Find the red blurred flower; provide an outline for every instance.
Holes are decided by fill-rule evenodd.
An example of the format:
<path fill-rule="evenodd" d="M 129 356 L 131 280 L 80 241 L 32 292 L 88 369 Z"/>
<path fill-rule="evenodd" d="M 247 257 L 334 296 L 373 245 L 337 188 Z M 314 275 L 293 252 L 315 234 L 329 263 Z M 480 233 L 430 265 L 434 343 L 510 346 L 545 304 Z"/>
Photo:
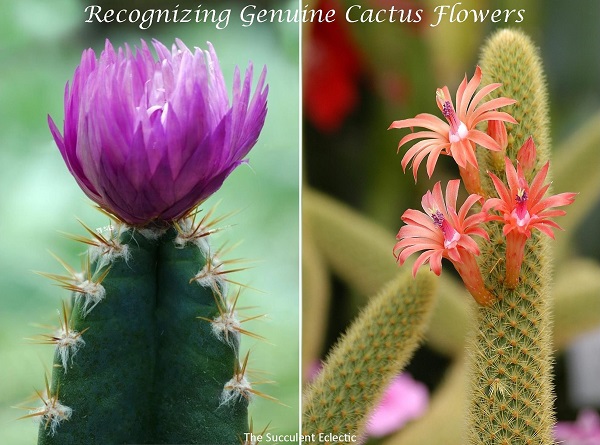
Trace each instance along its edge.
<path fill-rule="evenodd" d="M 353 41 L 345 21 L 339 18 L 331 23 L 323 22 L 313 22 L 309 28 L 306 46 L 304 85 L 304 108 L 307 119 L 322 132 L 334 132 L 340 127 L 346 117 L 354 108 L 358 102 L 358 81 L 363 70 L 363 64 L 361 55 Z M 336 0 L 319 0 L 313 9 L 322 9 L 323 11 L 336 10 L 336 18 L 340 15 L 341 8 Z"/>

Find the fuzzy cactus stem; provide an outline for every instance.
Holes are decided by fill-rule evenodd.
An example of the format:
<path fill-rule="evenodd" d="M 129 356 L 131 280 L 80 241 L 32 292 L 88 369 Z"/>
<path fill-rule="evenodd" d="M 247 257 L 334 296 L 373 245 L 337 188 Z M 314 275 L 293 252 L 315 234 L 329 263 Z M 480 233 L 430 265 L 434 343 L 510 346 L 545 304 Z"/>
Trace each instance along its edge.
<path fill-rule="evenodd" d="M 511 444 L 550 445 L 554 443 L 552 436 L 553 416 L 551 321 L 551 301 L 549 287 L 551 278 L 549 237 L 539 231 L 533 231 L 524 247 L 520 272 L 508 272 L 511 262 L 519 259 L 515 251 L 521 248 L 522 242 L 509 242 L 502 220 L 488 222 L 489 241 L 481 246 L 480 264 L 487 287 L 498 299 L 487 307 L 477 306 L 475 313 L 476 324 L 468 349 L 468 361 L 470 386 L 468 408 L 467 445 L 500 445 Z M 534 44 L 523 33 L 512 30 L 502 30 L 493 35 L 484 47 L 480 61 L 484 83 L 497 82 L 503 84 L 500 93 L 517 101 L 506 109 L 519 122 L 518 126 L 507 122 L 508 138 L 506 153 L 510 165 L 516 161 L 517 153 L 531 135 L 537 143 L 537 157 L 532 173 L 542 170 L 547 163 L 550 154 L 547 96 L 541 62 Z M 482 185 L 486 197 L 498 196 L 493 181 L 494 175 L 482 175 Z M 481 156 L 481 171 L 494 170 L 493 160 L 488 156 Z"/>
<path fill-rule="evenodd" d="M 420 342 L 433 308 L 436 283 L 432 274 L 421 270 L 414 280 L 408 273 L 403 273 L 389 283 L 369 304 L 330 353 L 322 371 L 305 393 L 303 423 L 303 433 L 307 438 L 314 433 L 316 438 L 322 433 L 354 435 L 359 438 L 364 432 L 369 413 L 375 406 L 388 384 L 404 367 Z M 330 443 L 321 438 L 318 443 Z"/>

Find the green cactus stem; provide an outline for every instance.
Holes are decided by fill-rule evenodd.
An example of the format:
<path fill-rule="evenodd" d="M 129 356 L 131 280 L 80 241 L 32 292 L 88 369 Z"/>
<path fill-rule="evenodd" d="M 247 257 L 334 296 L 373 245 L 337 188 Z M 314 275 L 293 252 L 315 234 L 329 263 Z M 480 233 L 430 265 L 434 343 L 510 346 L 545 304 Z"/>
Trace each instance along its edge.
<path fill-rule="evenodd" d="M 600 267 L 596 261 L 590 260 L 577 259 L 561 266 L 561 273 L 557 277 L 554 289 L 554 311 L 555 317 L 553 346 L 558 351 L 562 351 L 574 340 L 583 333 L 597 328 L 600 324 L 600 281 Z"/>
<path fill-rule="evenodd" d="M 225 445 L 241 443 L 249 430 L 248 405 L 253 395 L 263 395 L 254 389 L 247 376 L 248 355 L 240 363 L 239 352 L 241 334 L 256 335 L 244 330 L 236 309 L 238 292 L 232 302 L 227 298 L 228 274 L 238 269 L 228 268 L 228 262 L 220 259 L 223 252 L 212 250 L 207 237 L 213 230 L 205 226 L 205 218 L 198 222 L 192 217 L 169 226 L 139 229 L 113 223 L 110 236 L 106 237 L 87 228 L 93 239 L 75 238 L 91 246 L 88 253 L 90 259 L 83 273 L 78 273 L 63 263 L 69 273 L 65 276 L 46 274 L 73 292 L 71 310 L 64 304 L 60 331 L 52 336 L 45 336 L 43 342 L 56 344 L 56 350 L 51 382 L 47 383 L 46 394 L 38 393 L 44 404 L 25 417 L 41 417 L 38 445 L 118 445 L 127 443 L 196 444 Z"/>
<path fill-rule="evenodd" d="M 156 311 L 157 327 L 156 333 L 157 361 L 155 380 L 155 403 L 156 440 L 160 443 L 197 443 L 200 437 L 204 444 L 237 444 L 249 429 L 247 411 L 251 387 L 244 373 L 239 370 L 238 353 L 240 340 L 239 323 L 235 311 L 225 299 L 226 291 L 223 264 L 216 254 L 205 245 L 192 242 L 176 243 L 177 230 L 172 229 L 160 241 L 157 277 L 159 282 Z"/>
<path fill-rule="evenodd" d="M 476 307 L 476 329 L 470 341 L 469 352 L 470 385 L 468 423 L 468 443 L 473 445 L 504 444 L 552 444 L 553 408 L 553 394 L 551 380 L 552 347 L 551 342 L 550 253 L 546 236 L 535 231 L 527 242 L 519 282 L 513 290 L 504 285 L 506 239 L 499 224 L 493 223 L 488 226 L 490 242 L 483 245 L 480 264 L 488 288 L 498 299 L 490 307 Z M 520 124 L 508 127 L 507 157 L 515 161 L 517 151 L 528 137 L 532 136 L 538 148 L 537 163 L 533 175 L 549 158 L 548 104 L 540 58 L 530 39 L 518 31 L 503 30 L 491 37 L 484 48 L 480 63 L 484 76 L 483 83 L 501 82 L 503 86 L 497 94 L 516 99 L 517 103 L 508 110 Z M 482 182 L 486 195 L 495 196 L 493 187 L 488 180 Z M 484 159 L 480 167 L 482 172 L 494 167 Z"/>
<path fill-rule="evenodd" d="M 556 241 L 554 248 L 557 263 L 572 259 L 574 240 L 577 227 L 582 223 L 584 218 L 594 207 L 598 201 L 600 193 L 600 177 L 597 173 L 597 167 L 600 163 L 600 116 L 600 112 L 588 118 L 580 127 L 575 130 L 571 136 L 557 147 L 553 163 L 554 167 L 553 184 L 556 190 L 575 190 L 579 192 L 577 200 L 569 207 L 569 212 L 561 220 L 560 224 L 564 231 L 556 233 Z"/>
<path fill-rule="evenodd" d="M 39 431 L 38 445 L 61 445 L 142 443 L 150 441 L 153 373 L 155 357 L 154 336 L 154 313 L 156 289 L 155 271 L 156 251 L 155 244 L 132 230 L 118 228 L 110 240 L 92 247 L 89 254 L 93 259 L 84 274 L 72 273 L 61 281 L 73 292 L 69 331 L 83 334 L 79 337 L 85 344 L 75 350 L 70 349 L 68 342 L 57 342 L 51 388 L 59 403 L 70 410 L 70 418 L 62 420 L 58 411 L 44 414 Z"/>
<path fill-rule="evenodd" d="M 329 272 L 326 264 L 314 241 L 311 228 L 304 215 L 302 235 L 302 287 L 303 291 L 302 300 L 302 321 L 303 325 L 302 334 L 302 355 L 303 377 L 307 377 L 311 370 L 311 366 L 319 360 L 323 351 L 331 298 L 330 293 Z"/>
<path fill-rule="evenodd" d="M 362 434 L 368 415 L 380 398 L 391 379 L 401 371 L 419 344 L 433 307 L 436 281 L 431 273 L 421 271 L 414 280 L 411 275 L 404 273 L 388 284 L 381 293 L 370 302 L 329 355 L 322 371 L 306 392 L 303 419 L 303 435 L 316 438 L 311 443 L 331 442 L 327 435 L 345 435 L 339 443 L 352 443 L 352 435 L 355 439 Z"/>

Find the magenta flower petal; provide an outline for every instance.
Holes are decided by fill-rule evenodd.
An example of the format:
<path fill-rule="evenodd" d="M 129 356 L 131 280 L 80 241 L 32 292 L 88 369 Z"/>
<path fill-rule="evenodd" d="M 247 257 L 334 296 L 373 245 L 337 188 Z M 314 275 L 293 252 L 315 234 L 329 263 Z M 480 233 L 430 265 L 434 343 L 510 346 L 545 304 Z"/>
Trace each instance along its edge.
<path fill-rule="evenodd" d="M 103 208 L 123 221 L 132 225 L 145 225 L 156 220 L 169 221 L 179 219 L 220 188 L 226 178 L 245 158 L 257 141 L 266 117 L 268 88 L 265 84 L 266 68 L 262 71 L 256 87 L 252 93 L 253 67 L 250 63 L 243 78 L 236 68 L 230 97 L 213 46 L 208 42 L 208 50 L 189 49 L 179 40 L 169 49 L 156 40 L 152 42 L 157 58 L 144 41 L 133 51 L 127 46 L 115 50 L 108 39 L 99 57 L 90 49 L 84 51 L 71 83 L 66 85 L 64 103 L 65 115 L 62 135 L 51 117 L 49 121 L 50 130 L 69 170 L 87 196 Z"/>
<path fill-rule="evenodd" d="M 407 373 L 402 373 L 393 380 L 386 390 L 382 399 L 376 409 L 371 415 L 366 428 L 367 435 L 375 437 L 381 437 L 389 434 L 401 428 L 408 422 L 422 416 L 427 411 L 429 400 L 428 390 L 423 383 L 416 381 Z"/>

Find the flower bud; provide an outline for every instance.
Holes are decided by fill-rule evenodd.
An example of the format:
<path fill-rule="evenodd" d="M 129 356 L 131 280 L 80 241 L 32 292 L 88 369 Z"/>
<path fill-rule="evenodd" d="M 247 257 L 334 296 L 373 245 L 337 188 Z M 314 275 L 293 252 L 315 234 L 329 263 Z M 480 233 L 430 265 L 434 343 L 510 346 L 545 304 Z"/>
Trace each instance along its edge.
<path fill-rule="evenodd" d="M 535 166 L 536 156 L 536 149 L 535 144 L 531 135 L 519 150 L 517 154 L 517 160 L 525 175 L 529 175 L 529 173 L 533 170 Z"/>
<path fill-rule="evenodd" d="M 508 136 L 506 127 L 504 121 L 494 120 L 488 121 L 487 134 L 497 142 L 500 147 L 500 151 L 495 151 L 491 152 L 493 167 L 496 171 L 502 170 L 504 166 L 504 158 L 506 155 L 506 150 L 508 143 Z"/>

